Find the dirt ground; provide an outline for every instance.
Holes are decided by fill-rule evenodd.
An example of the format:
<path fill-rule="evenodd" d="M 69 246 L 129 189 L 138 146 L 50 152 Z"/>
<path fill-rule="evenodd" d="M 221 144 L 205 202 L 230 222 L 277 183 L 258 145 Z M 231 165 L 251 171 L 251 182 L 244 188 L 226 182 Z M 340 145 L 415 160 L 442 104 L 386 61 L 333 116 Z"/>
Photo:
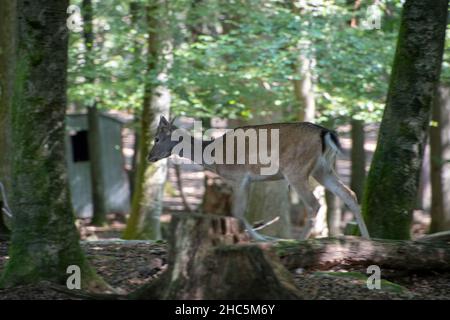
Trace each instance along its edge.
<path fill-rule="evenodd" d="M 381 289 L 368 290 L 366 282 L 368 277 L 366 270 L 356 269 L 331 269 L 326 271 L 306 270 L 296 270 L 292 271 L 294 279 L 300 290 L 311 300 L 342 300 L 419 299 L 450 299 L 450 273 L 437 273 L 429 272 L 425 274 L 409 273 L 392 270 L 382 270 L 382 278 Z M 108 240 L 96 240 L 94 241 L 82 241 L 82 246 L 91 264 L 104 279 L 121 294 L 126 294 L 135 290 L 140 286 L 158 277 L 166 270 L 167 264 L 166 258 L 167 254 L 165 242 Z M 44 299 L 48 300 L 67 299 L 83 299 L 82 295 L 68 293 L 66 289 L 62 287 L 59 289 L 53 285 L 45 282 L 38 284 L 0 290 L 0 300 L 13 299 Z M 117 235 L 118 230 L 88 228 L 84 227 L 84 238 L 92 237 L 94 233 L 97 237 Z M 0 273 L 7 260 L 7 242 L 0 242 Z"/>

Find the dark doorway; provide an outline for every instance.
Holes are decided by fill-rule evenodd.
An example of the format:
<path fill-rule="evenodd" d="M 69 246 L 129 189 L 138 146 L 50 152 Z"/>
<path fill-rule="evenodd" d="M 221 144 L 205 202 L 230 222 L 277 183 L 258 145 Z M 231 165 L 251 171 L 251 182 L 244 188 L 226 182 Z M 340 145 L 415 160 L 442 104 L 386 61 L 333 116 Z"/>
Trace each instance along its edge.
<path fill-rule="evenodd" d="M 88 131 L 86 130 L 80 130 L 82 131 L 78 131 L 73 135 L 71 137 L 71 144 L 72 148 L 73 162 L 80 162 L 89 161 L 88 137 Z"/>

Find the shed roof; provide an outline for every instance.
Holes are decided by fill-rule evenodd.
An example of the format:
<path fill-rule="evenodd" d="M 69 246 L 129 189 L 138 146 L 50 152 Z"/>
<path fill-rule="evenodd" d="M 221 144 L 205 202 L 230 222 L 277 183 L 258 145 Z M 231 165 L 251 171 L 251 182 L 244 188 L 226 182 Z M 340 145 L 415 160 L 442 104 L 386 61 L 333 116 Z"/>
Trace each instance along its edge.
<path fill-rule="evenodd" d="M 120 116 L 119 114 L 115 114 L 99 113 L 99 116 L 102 117 L 107 118 L 114 121 L 118 122 L 120 124 L 126 124 L 132 121 L 132 119 L 128 118 L 129 119 Z M 75 117 L 73 118 L 80 117 L 86 117 L 87 115 L 87 113 L 73 113 L 65 115 L 68 117 Z"/>

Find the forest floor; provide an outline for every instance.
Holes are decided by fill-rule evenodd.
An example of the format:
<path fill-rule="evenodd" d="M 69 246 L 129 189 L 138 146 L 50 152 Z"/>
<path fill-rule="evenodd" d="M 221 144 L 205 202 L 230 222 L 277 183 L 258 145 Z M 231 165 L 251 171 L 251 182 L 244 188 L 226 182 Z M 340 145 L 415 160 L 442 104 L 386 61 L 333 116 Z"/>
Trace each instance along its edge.
<path fill-rule="evenodd" d="M 295 282 L 308 299 L 356 300 L 369 299 L 450 299 L 450 273 L 407 273 L 403 271 L 383 269 L 381 290 L 368 290 L 366 283 L 367 277 L 366 270 L 351 268 L 316 271 L 312 269 L 291 271 Z M 132 292 L 140 286 L 158 277 L 167 268 L 165 244 L 146 241 L 117 241 L 125 225 L 125 218 L 120 215 L 111 215 L 108 227 L 90 227 L 87 220 L 79 219 L 77 225 L 83 241 L 82 245 L 90 262 L 101 276 L 120 293 L 126 294 Z M 65 292 L 64 287 L 57 291 L 54 285 L 47 283 L 0 290 L 0 300 L 5 299 L 81 299 L 84 297 Z M 183 189 L 190 205 L 195 209 L 201 204 L 204 189 L 204 174 L 202 168 L 194 165 L 188 165 L 182 172 Z M 175 171 L 172 165 L 169 169 L 169 186 L 164 199 L 165 214 L 162 218 L 162 230 L 165 235 L 170 217 L 167 213 L 180 212 L 184 210 L 176 183 Z M 346 151 L 338 162 L 338 170 L 344 181 L 348 184 L 350 168 L 348 131 L 343 133 L 341 141 Z M 423 235 L 429 224 L 429 216 L 421 211 L 415 211 L 412 229 L 413 240 Z M 367 157 L 371 158 L 376 138 L 374 128 L 368 128 L 366 145 Z M 0 273 L 7 260 L 7 242 L 0 242 Z M 301 229 L 294 227 L 293 236 Z"/>
<path fill-rule="evenodd" d="M 366 270 L 354 268 L 343 268 L 317 271 L 313 269 L 291 271 L 296 283 L 305 296 L 312 300 L 338 300 L 423 299 L 450 299 L 450 273 L 409 273 L 397 270 L 382 270 L 382 281 L 380 290 L 375 289 L 369 290 L 366 284 L 367 277 Z M 162 242 L 140 241 L 100 240 L 98 241 L 83 241 L 82 246 L 91 264 L 104 279 L 121 294 L 130 293 L 142 285 L 160 276 L 165 270 L 167 266 L 167 257 L 166 244 Z M 41 283 L 34 285 L 30 285 L 0 290 L 0 299 L 83 299 L 83 296 L 72 293 L 62 287 L 58 289 L 48 283 Z M 7 259 L 7 242 L 0 242 L 0 273 Z"/>

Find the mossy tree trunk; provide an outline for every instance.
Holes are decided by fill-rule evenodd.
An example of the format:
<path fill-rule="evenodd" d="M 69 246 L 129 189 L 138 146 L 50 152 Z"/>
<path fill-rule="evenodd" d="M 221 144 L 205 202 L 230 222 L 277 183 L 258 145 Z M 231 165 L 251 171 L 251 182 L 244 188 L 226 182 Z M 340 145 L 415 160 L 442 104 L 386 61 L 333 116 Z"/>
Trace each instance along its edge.
<path fill-rule="evenodd" d="M 438 91 L 433 107 L 433 121 L 434 125 L 430 127 L 430 153 L 431 175 L 432 198 L 431 213 L 432 220 L 430 230 L 432 233 L 441 231 L 450 230 L 450 163 L 445 160 L 450 160 L 450 122 L 449 118 L 450 112 L 450 86 L 441 86 Z"/>
<path fill-rule="evenodd" d="M 170 34 L 168 11 L 168 3 L 163 0 L 155 2 L 151 1 L 147 17 L 149 34 L 148 47 L 147 80 L 146 80 L 139 138 L 139 144 L 138 157 L 131 213 L 123 235 L 124 239 L 161 239 L 160 218 L 162 211 L 163 192 L 167 176 L 167 159 L 161 160 L 154 164 L 149 164 L 146 158 L 151 147 L 153 134 L 156 129 L 160 114 L 169 117 L 171 98 L 170 90 L 167 86 L 167 79 L 172 63 L 172 40 Z"/>
<path fill-rule="evenodd" d="M 13 83 L 11 80 L 14 74 L 15 52 L 16 38 L 15 23 L 16 7 L 13 1 L 4 1 L 0 3 L 0 37 L 0 182 L 2 182 L 8 196 L 11 189 L 11 162 L 9 149 L 11 149 L 11 129 L 10 125 L 11 115 L 11 108 L 13 93 Z M 0 204 L 0 236 L 6 237 L 9 232 L 4 222 Z M 2 201 L 0 195 L 0 202 Z"/>
<path fill-rule="evenodd" d="M 363 204 L 363 210 L 371 236 L 380 238 L 401 239 L 408 239 L 417 192 L 420 171 L 431 112 L 431 104 L 439 79 L 442 61 L 448 12 L 448 0 L 406 0 L 403 10 L 396 52 L 393 65 L 386 105 L 380 129 L 377 146 L 367 180 Z"/>
<path fill-rule="evenodd" d="M 10 152 L 12 159 L 12 177 L 11 208 L 14 213 L 12 243 L 9 252 L 10 258 L 1 277 L 1 285 L 8 286 L 45 280 L 65 284 L 68 276 L 67 267 L 74 264 L 81 268 L 81 280 L 83 288 L 91 288 L 97 284 L 102 284 L 88 264 L 79 245 L 79 238 L 74 223 L 74 217 L 68 191 L 64 150 L 67 52 L 68 46 L 66 20 L 66 11 L 69 4 L 68 0 L 37 0 L 33 1 L 17 0 L 15 11 L 17 15 L 15 30 L 7 39 L 17 38 L 16 68 L 13 77 L 8 79 L 14 90 L 11 112 L 12 125 L 11 130 L 12 136 Z"/>

